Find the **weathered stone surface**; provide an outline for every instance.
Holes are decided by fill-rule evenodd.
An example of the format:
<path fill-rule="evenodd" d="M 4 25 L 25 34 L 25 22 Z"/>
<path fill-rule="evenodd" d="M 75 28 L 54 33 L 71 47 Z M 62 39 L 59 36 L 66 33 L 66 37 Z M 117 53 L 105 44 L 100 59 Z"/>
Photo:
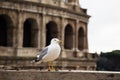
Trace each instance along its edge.
<path fill-rule="evenodd" d="M 120 72 L 102 72 L 98 71 L 100 72 L 94 71 L 59 71 L 55 72 L 39 71 L 34 71 L 30 70 L 32 71 L 0 71 L 0 80 L 120 80 Z"/>
<path fill-rule="evenodd" d="M 0 20 L 7 24 L 7 25 L 0 24 L 1 28 L 2 26 L 6 26 L 6 28 L 5 29 L 7 33 L 3 33 L 3 31 L 0 36 L 1 37 L 0 42 L 0 50 L 1 56 L 36 56 L 35 54 L 37 51 L 37 49 L 41 49 L 46 46 L 47 41 L 49 42 L 48 38 L 47 40 L 47 35 L 48 35 L 47 31 L 50 31 L 49 33 L 51 34 L 51 37 L 57 37 L 66 42 L 63 42 L 63 44 L 61 46 L 63 49 L 62 53 L 66 53 L 67 57 L 66 55 L 67 58 L 72 57 L 74 52 L 77 52 L 78 54 L 88 52 L 87 30 L 87 25 L 90 16 L 89 16 L 81 10 L 84 10 L 78 6 L 78 5 L 76 6 L 80 9 L 77 11 L 76 10 L 71 8 L 69 10 L 69 7 L 64 1 L 62 1 L 66 7 L 61 7 L 60 5 L 56 6 L 58 2 L 59 3 L 61 3 L 57 0 L 51 0 L 53 1 L 46 0 L 47 1 L 41 0 L 35 0 L 39 2 L 35 2 L 32 0 L 17 0 L 19 1 L 13 0 L 2 0 L 0 3 Z M 29 40 L 28 36 L 31 36 L 31 42 L 28 43 L 30 44 L 26 46 L 25 42 L 26 40 L 24 36 L 25 32 L 28 33 L 25 29 L 28 25 L 29 26 L 33 29 L 29 32 L 31 32 L 31 35 L 27 35 L 27 39 Z M 2 38 L 3 36 L 3 34 L 6 38 L 7 37 L 4 43 Z M 56 5 L 52 5 L 52 4 L 54 1 L 57 2 Z M 47 25 L 52 28 L 51 30 L 48 29 L 50 28 L 47 28 Z M 73 0 L 73 1 L 68 2 L 68 3 L 72 3 L 75 1 Z M 69 4 L 69 5 L 74 6 L 73 4 Z M 69 28 L 71 29 L 68 28 L 68 31 L 66 27 L 71 27 Z M 52 27 L 56 27 L 56 29 L 54 29 Z M 71 34 L 68 34 L 68 32 L 71 32 Z M 29 28 L 30 27 L 26 28 L 29 29 Z M 9 35 L 8 37 L 6 36 Z M 77 54 L 76 55 L 78 58 Z M 53 24 L 54 22 L 54 26 Z"/>
<path fill-rule="evenodd" d="M 87 28 L 88 21 L 90 16 L 86 14 L 86 9 L 82 9 L 79 5 L 79 0 L 1 0 L 0 3 L 0 57 L 2 57 L 0 60 L 0 65 L 12 67 L 11 66 L 27 65 L 28 67 L 30 62 L 32 60 L 27 58 L 32 57 L 33 60 L 33 58 L 40 52 L 38 51 L 42 49 L 50 43 L 50 41 L 53 37 L 57 37 L 63 41 L 61 45 L 62 50 L 60 58 L 63 59 L 67 59 L 60 66 L 74 67 L 74 69 L 87 69 L 92 70 L 90 69 L 95 69 L 96 65 L 95 64 L 95 60 L 90 60 L 94 58 L 89 58 L 88 49 Z M 24 60 L 24 61 L 20 58 L 22 57 L 26 58 Z M 86 65 L 89 64 L 91 65 Z"/>

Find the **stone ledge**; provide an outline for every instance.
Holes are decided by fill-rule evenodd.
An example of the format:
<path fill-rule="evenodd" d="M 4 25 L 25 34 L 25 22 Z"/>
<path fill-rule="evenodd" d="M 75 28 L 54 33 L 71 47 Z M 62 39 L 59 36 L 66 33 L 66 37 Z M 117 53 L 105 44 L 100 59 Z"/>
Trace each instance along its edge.
<path fill-rule="evenodd" d="M 53 72 L 44 71 L 34 70 L 22 70 L 18 71 L 14 70 L 1 70 L 0 73 L 0 80 L 120 80 L 120 72 L 113 72 L 97 71 L 86 71 L 76 70 L 68 71 L 68 70 Z"/>

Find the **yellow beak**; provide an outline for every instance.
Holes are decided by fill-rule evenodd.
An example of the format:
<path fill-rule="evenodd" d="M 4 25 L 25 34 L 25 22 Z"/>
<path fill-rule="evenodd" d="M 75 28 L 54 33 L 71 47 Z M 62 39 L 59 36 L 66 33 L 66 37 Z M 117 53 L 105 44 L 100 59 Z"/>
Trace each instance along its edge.
<path fill-rule="evenodd" d="M 58 43 L 61 44 L 62 42 L 63 41 L 59 40 Z"/>

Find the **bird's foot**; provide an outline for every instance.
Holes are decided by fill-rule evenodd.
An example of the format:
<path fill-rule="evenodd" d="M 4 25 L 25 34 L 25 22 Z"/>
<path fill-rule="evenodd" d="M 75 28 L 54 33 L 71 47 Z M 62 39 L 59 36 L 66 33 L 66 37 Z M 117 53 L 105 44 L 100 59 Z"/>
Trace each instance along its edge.
<path fill-rule="evenodd" d="M 52 62 L 48 62 L 48 71 L 55 71 L 55 69 Z"/>
<path fill-rule="evenodd" d="M 53 65 L 52 68 L 51 66 L 52 71 L 56 71 Z"/>
<path fill-rule="evenodd" d="M 49 71 L 51 71 L 51 67 L 49 65 L 48 70 Z"/>
<path fill-rule="evenodd" d="M 54 67 L 48 67 L 48 71 L 56 71 Z"/>

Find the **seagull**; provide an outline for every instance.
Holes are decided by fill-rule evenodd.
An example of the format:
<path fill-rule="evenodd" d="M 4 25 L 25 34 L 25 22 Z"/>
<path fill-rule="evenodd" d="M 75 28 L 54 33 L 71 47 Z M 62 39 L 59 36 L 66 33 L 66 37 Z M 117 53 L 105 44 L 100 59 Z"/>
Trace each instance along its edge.
<path fill-rule="evenodd" d="M 41 62 L 39 63 L 43 62 L 47 62 L 48 64 L 48 71 L 55 70 L 55 68 L 53 66 L 53 61 L 59 57 L 61 50 L 60 43 L 62 42 L 57 38 L 53 38 L 50 43 L 51 44 L 47 46 L 40 52 L 39 53 L 36 58 L 33 62 Z"/>

